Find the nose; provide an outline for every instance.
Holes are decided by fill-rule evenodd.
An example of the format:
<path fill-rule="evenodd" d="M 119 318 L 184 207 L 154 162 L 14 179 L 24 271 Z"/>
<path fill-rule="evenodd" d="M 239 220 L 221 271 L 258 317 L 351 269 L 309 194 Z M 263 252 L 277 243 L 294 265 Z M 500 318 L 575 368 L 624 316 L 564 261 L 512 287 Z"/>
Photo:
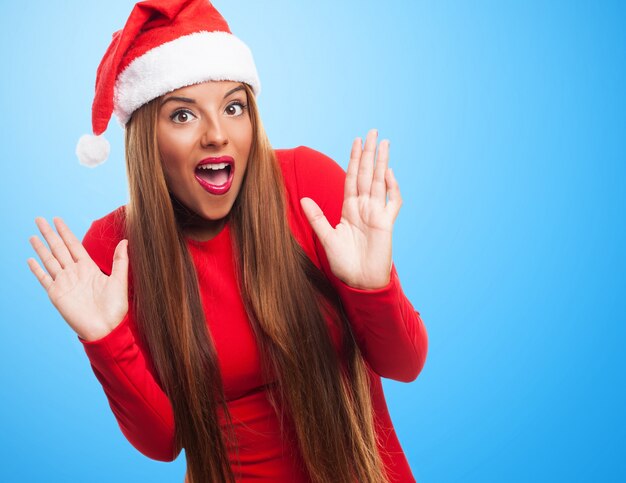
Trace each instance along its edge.
<path fill-rule="evenodd" d="M 218 119 L 205 119 L 200 142 L 201 142 L 202 147 L 220 147 L 228 144 L 228 138 L 226 130 L 221 124 Z"/>

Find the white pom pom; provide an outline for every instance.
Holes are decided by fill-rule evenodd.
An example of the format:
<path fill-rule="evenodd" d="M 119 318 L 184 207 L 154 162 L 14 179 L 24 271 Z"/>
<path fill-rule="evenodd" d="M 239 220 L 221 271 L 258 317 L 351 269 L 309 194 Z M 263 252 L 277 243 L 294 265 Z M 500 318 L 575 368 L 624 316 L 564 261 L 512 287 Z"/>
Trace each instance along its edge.
<path fill-rule="evenodd" d="M 107 158 L 110 152 L 110 145 L 107 139 L 102 135 L 97 136 L 86 134 L 81 136 L 76 147 L 76 154 L 81 164 L 88 167 L 94 167 L 104 162 Z"/>

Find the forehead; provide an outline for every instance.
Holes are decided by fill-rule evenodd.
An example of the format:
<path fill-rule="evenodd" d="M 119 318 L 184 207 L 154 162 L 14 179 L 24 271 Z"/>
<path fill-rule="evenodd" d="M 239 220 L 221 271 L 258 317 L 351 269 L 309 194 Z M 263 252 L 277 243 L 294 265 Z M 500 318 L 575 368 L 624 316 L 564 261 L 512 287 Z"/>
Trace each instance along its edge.
<path fill-rule="evenodd" d="M 228 92 L 240 86 L 244 86 L 241 82 L 231 81 L 207 81 L 205 82 L 183 87 L 170 92 L 164 96 L 166 98 L 172 96 L 181 96 L 194 98 L 197 97 L 219 97 L 220 99 Z"/>

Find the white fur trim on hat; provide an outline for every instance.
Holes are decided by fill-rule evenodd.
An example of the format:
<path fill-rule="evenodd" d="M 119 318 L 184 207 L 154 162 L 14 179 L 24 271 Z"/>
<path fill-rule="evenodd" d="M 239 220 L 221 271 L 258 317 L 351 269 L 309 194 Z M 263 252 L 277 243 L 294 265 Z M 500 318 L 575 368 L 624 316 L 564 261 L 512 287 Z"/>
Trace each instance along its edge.
<path fill-rule="evenodd" d="M 251 51 L 240 39 L 229 33 L 217 31 L 211 32 L 202 31 L 180 37 L 150 50 L 130 63 L 118 76 L 115 84 L 114 101 L 114 111 L 121 124 L 126 124 L 135 110 L 144 104 L 155 98 L 182 87 L 211 80 L 230 80 L 244 82 L 250 84 L 256 96 L 260 91 L 260 83 Z"/>

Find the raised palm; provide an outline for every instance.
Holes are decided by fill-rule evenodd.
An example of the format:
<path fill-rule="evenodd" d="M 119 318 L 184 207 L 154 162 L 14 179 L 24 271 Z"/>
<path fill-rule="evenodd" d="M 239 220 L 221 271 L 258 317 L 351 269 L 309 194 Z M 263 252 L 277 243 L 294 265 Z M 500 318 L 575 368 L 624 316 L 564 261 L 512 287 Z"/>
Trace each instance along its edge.
<path fill-rule="evenodd" d="M 36 236 L 30 237 L 30 242 L 40 258 L 47 272 L 32 258 L 28 259 L 28 265 L 46 291 L 51 301 L 66 321 L 79 336 L 87 340 L 95 340 L 108 334 L 121 322 L 128 310 L 128 265 L 127 240 L 121 240 L 115 251 L 111 276 L 105 275 L 91 258 L 83 246 L 60 218 L 54 219 L 58 234 L 52 228 L 44 218 L 36 218 L 36 224 L 49 245 L 50 249 Z"/>
<path fill-rule="evenodd" d="M 301 198 L 301 205 L 308 220 L 323 246 L 333 274 L 350 286 L 363 289 L 374 289 L 383 287 L 389 283 L 391 265 L 392 237 L 393 224 L 397 216 L 402 203 L 398 184 L 390 168 L 388 169 L 389 141 L 381 141 L 375 166 L 374 161 L 376 153 L 377 133 L 374 129 L 368 133 L 363 149 L 359 137 L 353 143 L 345 181 L 344 198 L 340 223 L 334 229 L 329 223 L 319 206 L 310 198 Z"/>

